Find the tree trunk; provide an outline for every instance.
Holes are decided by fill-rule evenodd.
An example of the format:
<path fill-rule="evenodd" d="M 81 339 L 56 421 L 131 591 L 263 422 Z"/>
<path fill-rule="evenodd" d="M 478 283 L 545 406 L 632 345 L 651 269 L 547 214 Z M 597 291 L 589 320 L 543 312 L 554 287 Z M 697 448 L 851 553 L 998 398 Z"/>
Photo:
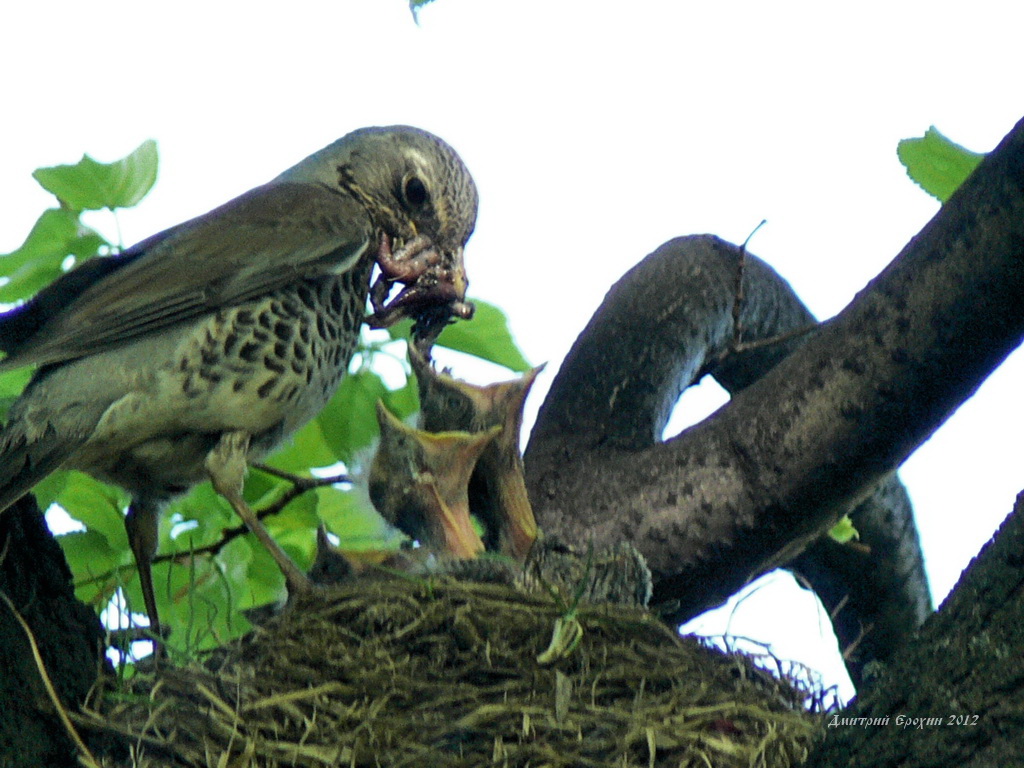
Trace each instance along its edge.
<path fill-rule="evenodd" d="M 817 768 L 913 768 L 957 766 L 961 768 L 1020 765 L 1024 747 L 1024 529 L 1024 492 L 995 536 L 969 566 L 948 599 L 924 626 L 919 636 L 879 671 L 880 679 L 850 710 L 830 718 L 826 739 L 807 765 Z"/>
<path fill-rule="evenodd" d="M 28 494 L 0 515 L 0 592 L 7 600 L 0 599 L 0 703 L 0 765 L 4 768 L 37 768 L 41 766 L 77 766 L 73 748 L 46 691 L 26 631 L 14 611 L 25 621 L 39 650 L 42 663 L 64 708 L 76 709 L 95 682 L 104 658 L 104 631 L 94 611 L 75 599 L 70 573 L 62 551 L 47 528 L 33 496 Z"/>

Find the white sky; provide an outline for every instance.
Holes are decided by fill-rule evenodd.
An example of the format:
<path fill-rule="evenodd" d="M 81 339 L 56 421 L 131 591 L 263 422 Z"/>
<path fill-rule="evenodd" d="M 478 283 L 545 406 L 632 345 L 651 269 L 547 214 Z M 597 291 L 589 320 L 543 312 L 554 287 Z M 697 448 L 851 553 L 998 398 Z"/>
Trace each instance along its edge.
<path fill-rule="evenodd" d="M 534 412 L 575 336 L 609 287 L 629 267 L 671 236 L 709 231 L 739 243 L 765 217 L 750 249 L 777 268 L 822 319 L 838 312 L 937 211 L 937 204 L 908 181 L 894 154 L 898 139 L 921 134 L 932 123 L 953 139 L 982 152 L 990 149 L 1024 115 L 1024 91 L 1020 87 L 1021 5 L 992 2 L 486 2 L 484 0 L 436 0 L 414 25 L 403 0 L 331 0 L 330 2 L 9 3 L 0 11 L 0 253 L 16 249 L 50 199 L 29 176 L 37 166 L 75 162 L 84 151 L 105 162 L 126 154 L 146 138 L 158 139 L 162 159 L 161 179 L 141 208 L 121 215 L 125 244 L 212 208 L 360 125 L 410 123 L 431 130 L 452 143 L 470 166 L 481 192 L 480 222 L 467 253 L 472 295 L 504 307 L 531 362 L 550 361 L 532 399 Z M 901 473 L 915 502 L 935 597 L 942 598 L 1024 488 L 1024 362 L 1019 352 L 907 463 Z M 739 634 L 775 640 L 763 624 L 779 624 L 774 599 L 744 601 L 729 626 Z M 743 623 L 760 602 L 777 620 Z"/>

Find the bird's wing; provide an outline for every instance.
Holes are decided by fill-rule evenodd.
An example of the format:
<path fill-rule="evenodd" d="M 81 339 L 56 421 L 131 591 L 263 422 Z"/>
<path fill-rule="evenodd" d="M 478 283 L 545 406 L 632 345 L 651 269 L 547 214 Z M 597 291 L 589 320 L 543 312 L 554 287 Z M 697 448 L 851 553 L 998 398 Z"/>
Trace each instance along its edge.
<path fill-rule="evenodd" d="M 75 284 L 66 306 L 48 306 L 25 339 L 10 349 L 11 354 L 0 363 L 0 371 L 29 364 L 48 364 L 81 357 L 221 307 L 255 297 L 297 280 L 345 272 L 361 258 L 369 246 L 374 230 L 365 209 L 349 196 L 313 184 L 276 182 L 257 188 L 208 213 L 142 243 L 138 253 L 127 253 L 123 265 L 96 271 L 94 282 L 84 287 Z M 73 271 L 59 280 L 72 280 Z M 60 295 L 59 285 L 49 293 Z"/>

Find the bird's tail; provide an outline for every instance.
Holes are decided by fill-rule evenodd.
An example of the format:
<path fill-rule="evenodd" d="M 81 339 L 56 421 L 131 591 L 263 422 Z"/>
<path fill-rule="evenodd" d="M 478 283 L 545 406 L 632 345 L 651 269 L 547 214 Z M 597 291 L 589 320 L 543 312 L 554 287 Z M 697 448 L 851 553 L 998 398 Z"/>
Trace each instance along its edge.
<path fill-rule="evenodd" d="M 58 468 L 66 461 L 77 446 L 73 441 L 63 440 L 51 426 L 31 439 L 17 424 L 9 425 L 0 435 L 0 513 L 30 490 L 36 484 Z"/>

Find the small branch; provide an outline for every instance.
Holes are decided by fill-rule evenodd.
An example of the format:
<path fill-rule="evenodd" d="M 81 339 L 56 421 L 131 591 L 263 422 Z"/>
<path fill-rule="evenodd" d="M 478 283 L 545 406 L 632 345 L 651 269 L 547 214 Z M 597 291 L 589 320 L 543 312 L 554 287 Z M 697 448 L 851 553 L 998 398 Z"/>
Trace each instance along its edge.
<path fill-rule="evenodd" d="M 289 482 L 291 486 L 276 501 L 264 508 L 256 510 L 257 518 L 261 520 L 279 513 L 294 500 L 308 491 L 327 486 L 353 482 L 348 474 L 342 474 L 319 478 L 300 476 L 258 463 L 254 468 Z M 187 551 L 160 555 L 153 559 L 153 563 L 168 562 L 183 563 L 198 555 L 216 556 L 228 544 L 235 539 L 249 533 L 249 529 L 244 524 L 223 529 L 220 539 L 206 546 Z"/>
<path fill-rule="evenodd" d="M 346 474 L 333 475 L 321 478 L 304 476 L 285 471 L 262 463 L 251 465 L 258 470 L 289 482 L 294 486 L 303 490 L 308 490 L 334 484 L 352 484 L 352 478 Z"/>
<path fill-rule="evenodd" d="M 767 221 L 763 218 L 741 245 L 739 251 L 739 257 L 736 272 L 733 307 L 732 306 L 733 337 L 729 346 L 730 350 L 740 349 L 743 332 L 742 315 L 741 309 L 744 299 L 744 275 L 746 263 L 747 247 L 753 237 Z"/>
<path fill-rule="evenodd" d="M 291 486 L 274 502 L 266 507 L 256 511 L 257 517 L 261 520 L 279 513 L 289 504 L 304 493 L 322 487 L 339 484 L 347 484 L 353 481 L 347 473 L 320 478 L 300 476 L 258 463 L 254 468 L 289 482 Z M 155 556 L 151 562 L 155 564 L 169 562 L 177 564 L 183 564 L 198 556 L 215 557 L 232 541 L 250 532 L 245 524 L 222 529 L 220 538 L 205 546 L 184 551 L 166 553 Z M 78 584 L 89 584 L 105 581 L 126 570 L 133 570 L 135 565 L 117 567 Z"/>

